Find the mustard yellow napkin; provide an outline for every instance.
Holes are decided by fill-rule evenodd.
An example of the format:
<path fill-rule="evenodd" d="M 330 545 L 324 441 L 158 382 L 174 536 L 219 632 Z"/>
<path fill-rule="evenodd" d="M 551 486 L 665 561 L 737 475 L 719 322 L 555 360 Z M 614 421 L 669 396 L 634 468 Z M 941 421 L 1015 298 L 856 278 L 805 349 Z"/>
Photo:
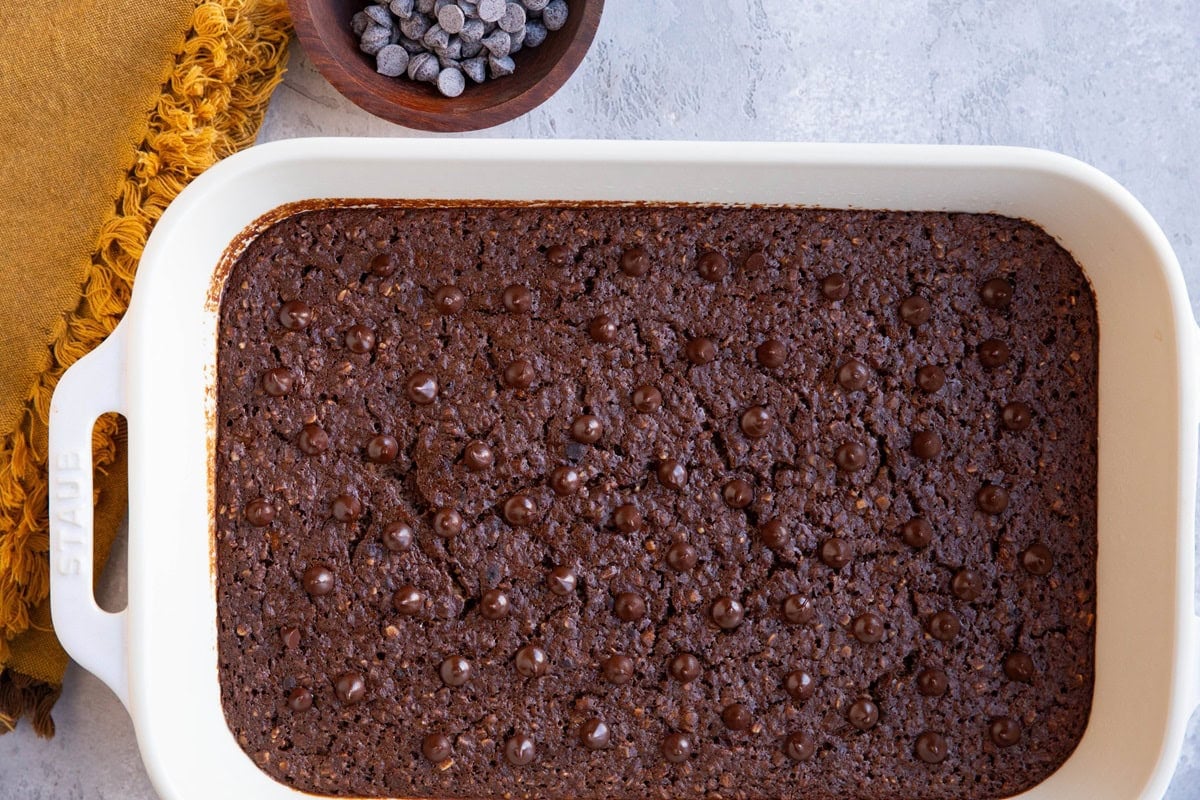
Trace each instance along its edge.
<path fill-rule="evenodd" d="M 0 282 L 0 591 L 0 734 L 27 716 L 40 736 L 53 735 L 50 708 L 58 696 L 67 659 L 54 636 L 49 614 L 46 462 L 47 418 L 51 394 L 62 371 L 108 336 L 126 308 L 138 259 L 153 223 L 185 184 L 217 160 L 253 142 L 270 93 L 282 76 L 290 23 L 283 0 L 70 0 L 38 6 L 35 16 L 16 6 L 0 14 Z M 102 565 L 124 510 L 125 494 L 121 425 L 108 416 L 97 425 L 94 438 L 97 465 L 96 560 Z"/>

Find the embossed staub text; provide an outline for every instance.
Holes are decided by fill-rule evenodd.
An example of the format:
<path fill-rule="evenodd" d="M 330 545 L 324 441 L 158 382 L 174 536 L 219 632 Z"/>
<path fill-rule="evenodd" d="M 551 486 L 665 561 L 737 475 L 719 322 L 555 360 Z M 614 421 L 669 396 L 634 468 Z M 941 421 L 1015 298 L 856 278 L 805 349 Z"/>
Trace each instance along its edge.
<path fill-rule="evenodd" d="M 56 502 L 55 518 L 61 532 L 55 557 L 55 567 L 60 575 L 79 575 L 82 571 L 82 555 L 86 523 L 92 512 L 90 498 L 84 496 L 85 475 L 83 469 L 83 460 L 78 450 L 61 452 L 56 459 L 56 470 L 54 484 L 52 488 Z"/>

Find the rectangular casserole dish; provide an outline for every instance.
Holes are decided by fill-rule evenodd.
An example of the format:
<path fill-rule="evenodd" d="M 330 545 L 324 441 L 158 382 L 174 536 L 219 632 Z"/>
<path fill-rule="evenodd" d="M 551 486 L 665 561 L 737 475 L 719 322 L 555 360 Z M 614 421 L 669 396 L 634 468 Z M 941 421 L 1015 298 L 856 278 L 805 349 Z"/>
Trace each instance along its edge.
<path fill-rule="evenodd" d="M 270 779 L 244 754 L 224 722 L 218 684 L 212 500 L 217 313 L 222 281 L 245 232 L 282 205 L 325 198 L 697 202 L 1000 213 L 1029 220 L 1045 229 L 1076 257 L 1094 287 L 1100 326 L 1096 692 L 1090 724 L 1077 750 L 1059 771 L 1023 796 L 1031 798 L 1158 798 L 1170 779 L 1190 713 L 1200 699 L 1199 626 L 1192 608 L 1197 425 L 1196 332 L 1177 262 L 1163 235 L 1142 207 L 1111 180 L 1076 161 L 1043 152 L 1005 148 L 669 143 L 505 142 L 502 158 L 475 152 L 470 141 L 296 140 L 259 147 L 223 162 L 190 185 L 163 216 L 146 247 L 130 311 L 110 339 L 66 373 L 53 400 L 50 438 L 52 599 L 55 626 L 68 652 L 112 687 L 131 712 L 146 767 L 165 798 L 224 796 L 270 798 L 306 796 Z M 100 611 L 92 596 L 90 431 L 96 415 L 118 410 L 129 418 L 130 522 L 129 606 L 117 615 Z"/>

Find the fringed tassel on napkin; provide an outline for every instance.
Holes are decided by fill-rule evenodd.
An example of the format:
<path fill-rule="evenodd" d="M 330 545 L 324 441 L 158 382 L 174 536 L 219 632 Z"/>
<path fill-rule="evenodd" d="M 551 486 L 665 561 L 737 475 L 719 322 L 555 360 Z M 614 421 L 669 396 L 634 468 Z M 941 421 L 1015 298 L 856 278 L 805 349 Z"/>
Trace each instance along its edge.
<path fill-rule="evenodd" d="M 61 685 L 53 685 L 39 681 L 23 674 L 9 670 L 0 674 L 0 734 L 14 729 L 17 721 L 22 718 L 28 719 L 38 737 L 47 738 L 53 736 L 55 728 L 50 712 L 61 693 Z"/>

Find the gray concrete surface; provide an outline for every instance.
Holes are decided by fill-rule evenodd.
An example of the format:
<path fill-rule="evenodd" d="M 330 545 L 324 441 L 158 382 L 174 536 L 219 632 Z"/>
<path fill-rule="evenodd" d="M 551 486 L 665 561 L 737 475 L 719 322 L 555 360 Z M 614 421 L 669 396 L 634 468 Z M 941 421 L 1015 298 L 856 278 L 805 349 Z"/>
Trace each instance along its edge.
<path fill-rule="evenodd" d="M 571 137 L 1007 144 L 1043 147 L 1076 156 L 1109 172 L 1133 191 L 1161 224 L 1181 259 L 1195 305 L 1200 293 L 1200 249 L 1196 225 L 1200 192 L 1200 1 L 1186 0 L 610 0 L 595 46 L 573 80 L 547 104 L 524 118 L 471 137 Z M 155 796 L 141 767 L 129 719 L 113 696 L 92 677 L 73 667 L 56 713 L 59 735 L 49 743 L 38 742 L 26 728 L 0 739 L 0 799 L 150 800 Z M 261 138 L 265 140 L 314 135 L 418 136 L 371 117 L 344 100 L 314 72 L 297 47 L 288 79 L 274 97 Z M 1167 796 L 1169 800 L 1200 800 L 1200 720 L 1193 718 L 1185 754 Z M 106 590 L 120 594 L 120 576 L 109 575 Z M 504 142 L 496 141 L 478 145 L 504 150 Z"/>

